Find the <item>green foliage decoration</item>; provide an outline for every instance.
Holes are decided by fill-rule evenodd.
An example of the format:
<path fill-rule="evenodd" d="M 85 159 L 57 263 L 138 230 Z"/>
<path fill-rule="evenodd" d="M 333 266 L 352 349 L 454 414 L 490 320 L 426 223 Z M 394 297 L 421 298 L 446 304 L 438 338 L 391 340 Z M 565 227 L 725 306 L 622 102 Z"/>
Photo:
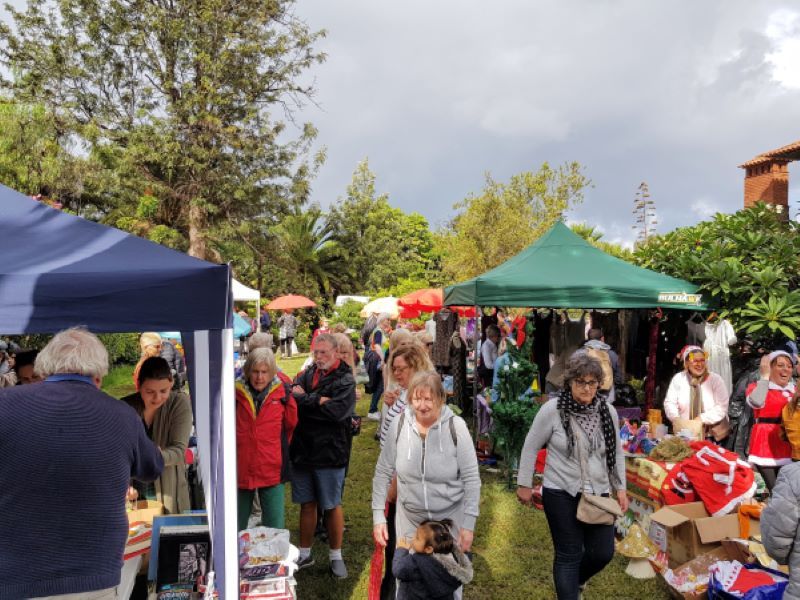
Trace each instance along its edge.
<path fill-rule="evenodd" d="M 531 394 L 532 382 L 538 378 L 538 368 L 530 359 L 533 343 L 534 325 L 530 319 L 525 325 L 526 340 L 519 349 L 509 342 L 507 349 L 510 359 L 499 371 L 499 400 L 492 404 L 493 434 L 496 445 L 500 447 L 504 454 L 508 489 L 513 489 L 513 472 L 523 447 L 525 438 L 541 405 L 533 399 L 539 393 Z"/>

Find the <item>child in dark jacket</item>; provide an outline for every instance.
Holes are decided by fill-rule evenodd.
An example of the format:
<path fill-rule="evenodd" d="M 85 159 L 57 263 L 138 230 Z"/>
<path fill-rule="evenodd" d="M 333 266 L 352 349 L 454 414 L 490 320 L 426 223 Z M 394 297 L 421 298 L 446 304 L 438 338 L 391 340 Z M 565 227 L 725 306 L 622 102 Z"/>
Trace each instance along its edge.
<path fill-rule="evenodd" d="M 413 540 L 399 539 L 391 568 L 398 581 L 397 600 L 453 600 L 455 591 L 472 580 L 473 570 L 469 560 L 454 542 L 451 532 L 452 522 L 448 519 L 440 521 L 425 521 L 418 527 Z"/>

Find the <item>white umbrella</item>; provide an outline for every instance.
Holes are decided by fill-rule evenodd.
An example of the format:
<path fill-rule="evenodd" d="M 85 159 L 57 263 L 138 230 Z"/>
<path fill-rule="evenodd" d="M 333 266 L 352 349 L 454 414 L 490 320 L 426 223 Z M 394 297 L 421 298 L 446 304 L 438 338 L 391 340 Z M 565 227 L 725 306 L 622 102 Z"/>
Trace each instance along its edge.
<path fill-rule="evenodd" d="M 365 318 L 374 313 L 377 314 L 388 314 L 391 319 L 396 319 L 399 317 L 400 309 L 397 303 L 399 298 L 389 297 L 378 298 L 367 303 L 362 309 L 360 313 L 361 318 Z"/>

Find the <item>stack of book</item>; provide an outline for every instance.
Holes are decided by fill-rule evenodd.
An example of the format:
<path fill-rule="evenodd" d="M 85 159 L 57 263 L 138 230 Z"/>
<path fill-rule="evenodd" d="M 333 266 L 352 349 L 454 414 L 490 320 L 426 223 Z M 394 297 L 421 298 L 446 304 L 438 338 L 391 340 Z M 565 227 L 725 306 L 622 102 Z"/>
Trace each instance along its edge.
<path fill-rule="evenodd" d="M 255 600 L 295 600 L 295 579 L 289 575 L 289 571 L 286 566 L 280 563 L 271 563 L 252 567 L 242 568 L 240 572 L 240 599 Z"/>

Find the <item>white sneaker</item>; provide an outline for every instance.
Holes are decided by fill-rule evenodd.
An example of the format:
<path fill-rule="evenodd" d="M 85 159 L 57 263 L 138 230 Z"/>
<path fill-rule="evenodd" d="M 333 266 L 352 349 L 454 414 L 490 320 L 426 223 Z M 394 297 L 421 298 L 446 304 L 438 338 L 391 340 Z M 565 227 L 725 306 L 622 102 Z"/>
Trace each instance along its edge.
<path fill-rule="evenodd" d="M 368 413 L 367 417 L 369 420 L 376 421 L 380 421 L 380 412 L 371 412 L 373 413 Z"/>

